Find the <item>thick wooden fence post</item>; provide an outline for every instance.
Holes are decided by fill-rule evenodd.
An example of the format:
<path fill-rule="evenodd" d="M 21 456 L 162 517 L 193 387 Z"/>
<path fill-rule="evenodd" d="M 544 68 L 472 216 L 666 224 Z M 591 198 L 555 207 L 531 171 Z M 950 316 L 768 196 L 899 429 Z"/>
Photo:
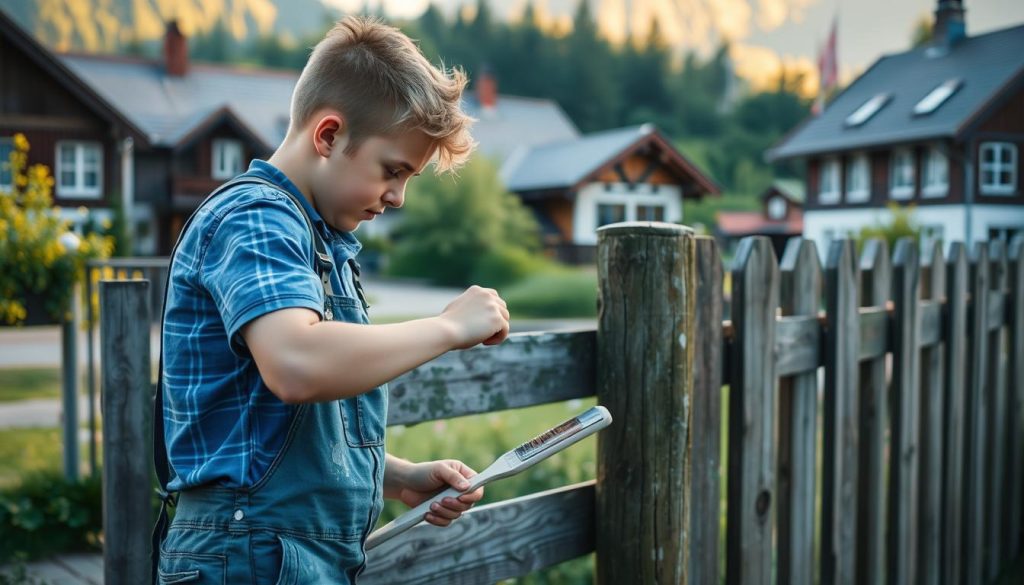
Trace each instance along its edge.
<path fill-rule="evenodd" d="M 688 577 L 691 584 L 718 583 L 720 507 L 720 448 L 721 426 L 722 351 L 723 271 L 720 255 L 713 237 L 696 237 L 696 262 L 697 278 L 695 323 L 694 378 L 691 427 L 692 469 L 690 504 L 690 567 Z"/>
<path fill-rule="evenodd" d="M 938 333 L 937 343 L 921 348 L 920 433 L 920 466 L 918 503 L 919 537 L 919 582 L 923 585 L 938 585 L 941 577 L 941 525 L 942 455 L 944 408 L 944 350 L 941 333 L 932 328 L 929 333 Z M 922 253 L 926 255 L 921 281 L 922 295 L 933 308 L 941 308 L 945 295 L 945 267 L 941 244 L 937 242 Z M 928 322 L 941 330 L 941 316 L 938 320 Z"/>
<path fill-rule="evenodd" d="M 821 551 L 821 584 L 826 585 L 853 584 L 855 577 L 857 517 L 858 416 L 859 334 L 858 275 L 854 244 L 849 239 L 831 243 L 826 263 L 826 280 L 827 330 L 825 338 L 825 388 L 824 392 Z"/>
<path fill-rule="evenodd" d="M 153 524 L 151 501 L 152 488 L 150 446 L 152 395 L 150 356 L 150 310 L 148 298 L 149 281 L 105 281 L 100 284 L 103 433 L 103 474 L 104 582 L 108 585 L 150 583 L 149 535 Z"/>
<path fill-rule="evenodd" d="M 974 244 L 971 256 L 970 285 L 971 296 L 968 337 L 970 353 L 966 387 L 965 423 L 964 515 L 963 525 L 964 561 L 964 583 L 971 584 L 982 583 L 984 542 L 984 484 L 985 432 L 984 423 L 987 411 L 984 388 L 987 380 L 986 369 L 988 345 L 987 341 L 988 257 L 985 244 L 979 242 Z"/>
<path fill-rule="evenodd" d="M 777 263 L 769 238 L 759 236 L 741 239 L 732 270 L 732 318 L 735 334 L 731 361 L 733 372 L 730 386 L 726 582 L 733 585 L 772 584 L 772 554 L 775 478 L 775 417 L 776 407 L 775 326 L 779 295 L 779 272 Z"/>
<path fill-rule="evenodd" d="M 778 583 L 813 585 L 814 581 L 814 537 L 818 386 L 817 369 L 779 379 L 779 394 Z M 813 241 L 800 238 L 789 239 L 781 265 L 781 290 L 783 316 L 809 316 L 817 320 L 822 292 L 822 276 L 818 254 Z"/>
<path fill-rule="evenodd" d="M 988 241 L 989 269 L 989 293 L 990 305 L 986 314 L 985 332 L 988 337 L 987 366 L 989 378 L 985 388 L 988 415 L 983 424 L 986 428 L 985 443 L 985 494 L 986 526 L 985 533 L 986 567 L 985 576 L 988 581 L 996 580 L 1002 567 L 1004 558 L 1001 553 L 1006 544 L 1002 542 L 1004 517 L 1003 502 L 1006 478 L 1005 471 L 1007 398 L 1004 345 L 1004 292 L 1007 275 L 1007 267 L 1003 242 L 998 240 Z M 998 317 L 998 324 L 994 329 L 991 316 L 994 311 Z"/>
<path fill-rule="evenodd" d="M 918 460 L 920 451 L 917 415 L 919 411 L 920 384 L 919 361 L 919 328 L 920 270 L 917 246 L 909 237 L 897 241 L 893 262 L 894 266 L 893 372 L 890 409 L 891 424 L 889 512 L 888 571 L 893 585 L 913 585 L 917 583 L 916 567 L 917 537 Z"/>
<path fill-rule="evenodd" d="M 597 502 L 597 583 L 609 585 L 627 583 L 688 583 L 691 408 L 693 404 L 694 344 L 706 342 L 695 338 L 695 239 L 690 229 L 672 224 L 631 222 L 611 225 L 598 230 L 599 312 L 598 337 L 598 398 L 616 420 L 598 437 Z"/>
<path fill-rule="evenodd" d="M 942 562 L 944 583 L 958 585 L 962 582 L 963 558 L 965 551 L 963 544 L 964 496 L 964 455 L 966 414 L 965 409 L 965 375 L 967 364 L 968 335 L 967 318 L 968 265 L 966 248 L 961 242 L 952 243 L 947 262 L 948 276 L 946 290 L 945 325 L 942 336 L 946 347 L 944 400 L 945 407 L 943 430 L 943 466 L 944 472 L 942 510 Z"/>
<path fill-rule="evenodd" d="M 1010 321 L 1008 345 L 1009 357 L 1009 383 L 1008 432 L 1007 466 L 1009 477 L 1006 513 L 1006 528 L 1007 558 L 1015 558 L 1021 551 L 1021 533 L 1024 522 L 1022 515 L 1022 505 L 1024 498 L 1024 427 L 1024 344 L 1024 235 L 1020 235 L 1011 243 L 1009 251 L 1009 292 L 1008 301 Z"/>
<path fill-rule="evenodd" d="M 861 400 L 859 411 L 859 433 L 861 440 L 859 447 L 858 497 L 857 558 L 857 582 L 863 585 L 874 585 L 883 581 L 885 573 L 885 494 L 884 490 L 885 468 L 885 441 L 888 407 L 887 398 L 886 357 L 884 351 L 882 355 L 860 362 L 859 393 Z M 861 302 L 863 306 L 880 308 L 884 310 L 890 297 L 891 269 L 888 246 L 884 240 L 869 240 L 864 247 L 860 261 L 862 279 Z M 881 332 L 884 339 L 885 328 Z"/>

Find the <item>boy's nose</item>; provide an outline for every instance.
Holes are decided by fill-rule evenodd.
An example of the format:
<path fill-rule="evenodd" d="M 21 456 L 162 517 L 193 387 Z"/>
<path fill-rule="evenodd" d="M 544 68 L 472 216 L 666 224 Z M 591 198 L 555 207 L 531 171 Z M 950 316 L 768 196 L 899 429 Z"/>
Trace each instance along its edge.
<path fill-rule="evenodd" d="M 404 188 L 388 189 L 383 198 L 384 203 L 389 206 L 395 208 L 401 208 L 404 202 Z"/>

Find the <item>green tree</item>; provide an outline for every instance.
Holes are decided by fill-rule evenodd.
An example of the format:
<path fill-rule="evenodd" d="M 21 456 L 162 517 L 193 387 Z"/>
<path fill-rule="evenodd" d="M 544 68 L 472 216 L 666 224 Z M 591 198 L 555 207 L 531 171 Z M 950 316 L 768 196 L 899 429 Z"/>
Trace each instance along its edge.
<path fill-rule="evenodd" d="M 504 189 L 493 164 L 482 157 L 475 157 L 462 170 L 458 178 L 428 174 L 411 184 L 401 219 L 396 229 L 394 254 L 391 259 L 391 269 L 395 274 L 430 278 L 440 284 L 455 285 L 468 285 L 477 269 L 493 255 L 529 255 L 539 249 L 538 226 L 530 211 L 523 206 L 519 198 Z"/>
<path fill-rule="evenodd" d="M 887 207 L 890 212 L 891 216 L 887 222 L 862 227 L 856 237 L 856 244 L 858 252 L 863 249 L 864 243 L 870 239 L 881 239 L 886 241 L 890 251 L 894 250 L 898 240 L 904 237 L 912 238 L 915 243 L 919 243 L 921 230 L 914 219 L 915 206 L 911 205 L 904 207 L 896 203 L 889 203 Z"/>

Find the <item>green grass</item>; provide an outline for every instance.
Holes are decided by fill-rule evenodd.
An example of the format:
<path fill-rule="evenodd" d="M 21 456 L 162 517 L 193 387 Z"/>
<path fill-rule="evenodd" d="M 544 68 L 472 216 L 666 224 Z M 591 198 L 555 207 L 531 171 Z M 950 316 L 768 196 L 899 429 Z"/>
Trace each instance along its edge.
<path fill-rule="evenodd" d="M 513 318 L 579 318 L 596 316 L 597 290 L 597 275 L 593 269 L 555 269 L 530 276 L 513 285 L 501 289 L 501 295 L 506 300 L 510 312 Z"/>
<path fill-rule="evenodd" d="M 14 369 L 0 369 L 0 403 L 42 398 L 56 398 L 61 396 L 61 370 L 57 368 L 18 368 Z"/>
<path fill-rule="evenodd" d="M 0 430 L 0 487 L 8 487 L 18 483 L 24 475 L 36 472 L 59 470 L 62 465 L 62 444 L 61 433 L 58 428 L 20 428 Z"/>

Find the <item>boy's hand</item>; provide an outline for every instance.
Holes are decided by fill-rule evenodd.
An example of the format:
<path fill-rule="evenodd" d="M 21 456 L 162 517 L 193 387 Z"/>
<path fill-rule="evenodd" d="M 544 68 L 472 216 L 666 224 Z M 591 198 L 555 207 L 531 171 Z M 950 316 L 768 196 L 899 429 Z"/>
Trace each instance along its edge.
<path fill-rule="evenodd" d="M 412 508 L 449 486 L 464 490 L 469 485 L 466 479 L 475 476 L 476 472 L 458 460 L 438 460 L 411 465 L 405 477 L 404 485 L 400 491 L 399 498 L 403 503 Z M 455 498 L 446 498 L 439 504 L 433 504 L 431 512 L 424 517 L 427 522 L 439 526 L 447 526 L 464 512 L 468 510 L 483 497 L 483 487 L 472 492 L 463 494 Z"/>
<path fill-rule="evenodd" d="M 449 304 L 439 317 L 450 324 L 455 336 L 453 349 L 465 349 L 481 343 L 488 345 L 495 345 L 502 342 L 509 334 L 509 315 L 506 304 L 494 289 L 483 288 L 474 285 Z"/>

